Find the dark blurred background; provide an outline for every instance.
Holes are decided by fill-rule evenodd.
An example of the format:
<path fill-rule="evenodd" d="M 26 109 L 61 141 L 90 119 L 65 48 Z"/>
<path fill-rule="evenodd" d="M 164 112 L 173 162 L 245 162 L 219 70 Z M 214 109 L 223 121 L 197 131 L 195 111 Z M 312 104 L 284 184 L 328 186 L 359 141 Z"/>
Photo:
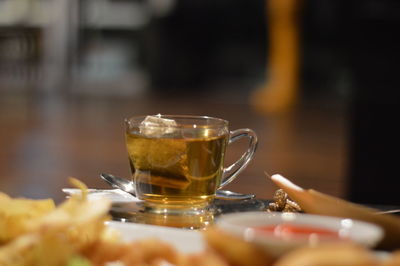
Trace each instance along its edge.
<path fill-rule="evenodd" d="M 250 96 L 271 78 L 271 28 L 269 14 L 274 14 L 275 10 L 268 10 L 268 1 L 141 0 L 0 0 L 0 173 L 0 190 L 15 196 L 64 198 L 59 189 L 68 185 L 66 177 L 73 174 L 92 187 L 105 187 L 97 177 L 99 173 L 108 171 L 123 176 L 129 175 L 123 137 L 122 120 L 129 115 L 165 113 L 198 114 L 223 117 L 230 121 L 232 129 L 246 126 L 255 129 L 259 136 L 260 143 L 256 158 L 231 188 L 245 192 L 255 192 L 261 197 L 269 199 L 276 188 L 265 178 L 264 171 L 282 173 L 300 185 L 359 202 L 381 204 L 400 204 L 397 194 L 399 184 L 396 163 L 400 134 L 397 126 L 399 50 L 400 2 L 395 0 L 336 1 L 332 0 L 281 1 L 297 11 L 289 14 L 289 27 L 299 35 L 298 43 L 293 44 L 299 56 L 296 102 L 293 108 L 280 112 L 263 112 L 252 103 Z M 234 160 L 244 147 L 239 145 L 232 148 L 228 161 Z"/>

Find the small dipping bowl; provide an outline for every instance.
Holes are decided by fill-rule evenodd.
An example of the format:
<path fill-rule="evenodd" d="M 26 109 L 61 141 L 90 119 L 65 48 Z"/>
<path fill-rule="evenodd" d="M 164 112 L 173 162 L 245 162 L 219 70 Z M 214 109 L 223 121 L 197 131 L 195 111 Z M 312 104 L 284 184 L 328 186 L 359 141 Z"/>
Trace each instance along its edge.
<path fill-rule="evenodd" d="M 278 256 L 292 249 L 302 246 L 312 246 L 328 242 L 348 241 L 360 244 L 366 247 L 373 247 L 383 238 L 383 230 L 378 226 L 373 224 L 351 219 L 324 216 L 298 213 L 262 212 L 246 212 L 242 213 L 234 213 L 221 216 L 216 222 L 216 226 L 222 231 L 238 237 L 248 242 L 254 243 L 265 249 L 271 255 Z"/>

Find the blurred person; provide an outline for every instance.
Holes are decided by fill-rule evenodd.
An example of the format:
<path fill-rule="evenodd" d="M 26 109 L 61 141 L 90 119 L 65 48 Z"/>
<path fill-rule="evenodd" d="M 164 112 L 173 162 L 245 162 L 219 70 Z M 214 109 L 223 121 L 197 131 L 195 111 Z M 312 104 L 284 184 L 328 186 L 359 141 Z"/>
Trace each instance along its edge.
<path fill-rule="evenodd" d="M 258 110 L 264 113 L 273 113 L 286 111 L 290 109 L 296 104 L 298 96 L 299 78 L 299 52 L 298 21 L 297 16 L 301 2 L 297 0 L 266 0 L 266 16 L 268 20 L 269 51 L 268 58 L 267 81 L 262 87 L 253 93 L 251 100 L 254 107 Z"/>

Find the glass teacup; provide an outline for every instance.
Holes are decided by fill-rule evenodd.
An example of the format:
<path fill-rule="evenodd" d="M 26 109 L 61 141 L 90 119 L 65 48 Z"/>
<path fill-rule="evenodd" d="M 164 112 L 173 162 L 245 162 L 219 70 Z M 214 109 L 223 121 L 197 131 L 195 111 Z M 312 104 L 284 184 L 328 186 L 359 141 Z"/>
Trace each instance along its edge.
<path fill-rule="evenodd" d="M 250 129 L 240 129 L 229 132 L 228 121 L 222 119 L 203 116 L 173 115 L 134 116 L 126 120 L 126 142 L 131 169 L 132 177 L 137 197 L 145 202 L 148 210 L 158 213 L 175 213 L 200 212 L 205 209 L 214 198 L 217 190 L 225 186 L 237 177 L 242 170 L 246 167 L 253 157 L 257 146 L 257 135 Z M 244 137 L 249 137 L 249 147 L 239 160 L 228 167 L 224 168 L 224 158 L 227 145 Z"/>

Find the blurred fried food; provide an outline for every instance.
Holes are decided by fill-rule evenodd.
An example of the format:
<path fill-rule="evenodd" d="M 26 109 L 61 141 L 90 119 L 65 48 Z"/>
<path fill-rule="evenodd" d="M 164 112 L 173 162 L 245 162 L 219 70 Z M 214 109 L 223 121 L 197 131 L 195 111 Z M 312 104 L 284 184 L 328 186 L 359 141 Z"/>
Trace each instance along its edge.
<path fill-rule="evenodd" d="M 192 264 L 183 264 L 188 265 L 204 266 L 206 265 L 225 266 L 247 266 L 253 265 L 276 266 L 396 266 L 400 265 L 400 252 L 394 252 L 393 255 L 388 253 L 383 260 L 372 251 L 366 248 L 350 242 L 341 242 L 321 244 L 314 246 L 307 246 L 293 250 L 274 259 L 267 251 L 259 249 L 258 247 L 233 236 L 222 232 L 214 228 L 210 228 L 203 233 L 207 244 L 207 251 L 203 256 L 199 255 L 194 256 L 195 260 L 191 260 Z M 204 257 L 217 256 L 217 261 L 213 258 L 208 260 Z"/>
<path fill-rule="evenodd" d="M 192 255 L 192 264 L 183 264 L 179 266 L 193 265 L 198 266 L 214 265 L 215 266 L 242 266 L 253 265 L 276 266 L 400 266 L 400 250 L 392 253 L 379 253 L 354 243 L 348 242 L 335 242 L 301 247 L 288 252 L 278 257 L 274 258 L 265 250 L 261 249 L 253 244 L 247 242 L 211 227 L 203 233 L 207 244 L 207 249 L 204 254 L 196 255 Z"/>
<path fill-rule="evenodd" d="M 251 266 L 263 266 L 270 265 L 273 259 L 270 255 L 263 251 L 258 247 L 254 245 L 244 241 L 234 236 L 225 233 L 215 228 L 210 228 L 204 232 L 204 237 L 206 241 L 209 248 L 214 251 L 218 254 L 222 256 L 230 265 Z"/>
<path fill-rule="evenodd" d="M 348 243 L 334 243 L 311 247 L 300 248 L 276 258 L 260 247 L 223 232 L 213 226 L 202 232 L 207 246 L 203 252 L 195 254 L 184 254 L 179 252 L 171 245 L 156 239 L 149 239 L 128 243 L 122 242 L 118 236 L 106 226 L 105 221 L 109 220 L 108 213 L 110 202 L 104 199 L 89 202 L 87 198 L 87 187 L 76 179 L 71 179 L 72 184 L 81 189 L 82 193 L 74 195 L 55 209 L 52 200 L 36 201 L 21 199 L 12 199 L 0 193 L 0 225 L 3 243 L 0 243 L 0 265 L 11 266 L 24 266 L 39 265 L 54 266 L 58 265 L 77 266 L 106 265 L 144 265 L 211 266 L 328 266 L 334 265 L 349 266 L 368 266 L 372 265 L 387 266 L 400 265 L 400 251 L 389 254 L 383 259 L 379 259 L 371 250 Z M 10 221 L 17 221 L 14 225 Z"/>
<path fill-rule="evenodd" d="M 314 247 L 306 247 L 297 249 L 282 257 L 274 266 L 346 266 L 375 266 L 380 265 L 378 261 L 370 251 L 362 247 L 349 243 L 332 243 L 328 244 L 324 244 Z"/>
<path fill-rule="evenodd" d="M 384 258 L 381 266 L 399 266 L 400 264 L 400 250 L 392 253 L 391 255 Z"/>
<path fill-rule="evenodd" d="M 118 265 L 162 265 L 162 263 L 168 262 L 168 265 L 178 265 L 179 259 L 179 255 L 175 249 L 170 245 L 162 242 L 156 239 L 148 239 L 144 240 L 141 240 L 131 243 L 114 242 L 104 241 L 97 241 L 85 249 L 82 253 L 93 265 L 104 265 L 109 262 L 118 262 Z"/>
<path fill-rule="evenodd" d="M 76 187 L 81 188 L 81 193 L 72 196 L 55 209 L 53 201 L 39 201 L 12 199 L 2 194 L 1 203 L 5 202 L 9 206 L 1 206 L 4 210 L 4 215 L 0 217 L 0 222 L 2 226 L 3 235 L 7 235 L 7 243 L 0 244 L 0 266 L 27 266 L 36 265 L 57 266 L 61 265 L 76 266 L 105 265 L 147 265 L 174 265 L 189 266 L 188 261 L 170 245 L 155 239 L 151 239 L 130 243 L 123 243 L 117 234 L 106 226 L 105 221 L 109 220 L 108 212 L 110 207 L 110 202 L 106 199 L 100 199 L 93 201 L 87 200 L 87 187 L 78 180 L 73 178 L 69 181 Z M 11 234 L 15 229 L 10 230 L 9 226 L 15 226 L 9 221 L 18 221 L 18 234 Z M 10 206 L 17 210 L 7 210 Z"/>
<path fill-rule="evenodd" d="M 209 249 L 206 251 L 201 253 L 185 255 L 186 256 L 181 256 L 178 266 L 230 266 L 235 264 L 230 264 L 226 259 L 214 251 Z"/>
<path fill-rule="evenodd" d="M 78 254 L 80 250 L 100 239 L 105 229 L 104 221 L 108 218 L 107 214 L 110 206 L 110 202 L 104 199 L 96 201 L 96 203 L 89 202 L 86 197 L 87 187 L 76 179 L 71 179 L 71 182 L 82 189 L 82 194 L 73 196 L 55 209 L 40 216 L 38 215 L 25 220 L 23 229 L 26 233 L 18 236 L 8 242 L 7 244 L 0 247 L 0 265 L 64 265 L 67 260 Z M 32 204 L 28 201 L 23 209 L 29 208 Z M 14 216 L 10 216 L 12 220 Z"/>
<path fill-rule="evenodd" d="M 55 205 L 53 200 L 49 199 L 41 200 L 36 200 L 21 198 L 12 199 L 7 195 L 0 192 L 0 245 L 14 238 L 27 232 L 31 220 L 36 218 L 41 217 L 46 214 L 55 209 Z"/>

